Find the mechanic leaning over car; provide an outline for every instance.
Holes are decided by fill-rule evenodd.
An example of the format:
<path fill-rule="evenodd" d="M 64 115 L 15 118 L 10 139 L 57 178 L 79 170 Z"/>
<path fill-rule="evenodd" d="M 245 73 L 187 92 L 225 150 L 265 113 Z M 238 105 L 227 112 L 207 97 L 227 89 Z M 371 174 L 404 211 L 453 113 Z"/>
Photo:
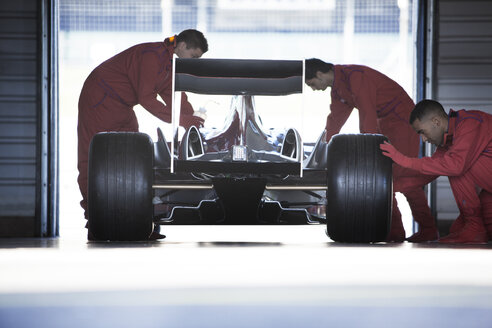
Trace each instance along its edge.
<path fill-rule="evenodd" d="M 481 111 L 471 110 L 451 110 L 448 115 L 439 102 L 431 100 L 423 100 L 417 104 L 411 113 L 409 121 L 415 131 L 421 136 L 423 141 L 436 145 L 437 149 L 431 157 L 415 158 L 408 157 L 400 153 L 393 145 L 385 143 L 380 146 L 384 154 L 401 166 L 412 169 L 427 175 L 439 175 L 448 176 L 451 187 L 460 212 L 458 217 L 451 226 L 449 235 L 439 239 L 439 243 L 451 243 L 482 244 L 492 240 L 492 115 Z"/>
<path fill-rule="evenodd" d="M 171 122 L 172 76 L 172 62 L 174 54 L 181 58 L 200 58 L 208 49 L 208 44 L 206 39 L 200 31 L 189 29 L 160 42 L 144 43 L 136 45 L 110 58 L 95 68 L 86 79 L 81 92 L 78 105 L 78 182 L 82 197 L 81 205 L 85 212 L 85 218 L 88 219 L 87 202 L 88 174 L 88 153 L 91 140 L 95 134 L 105 131 L 119 131 L 138 132 L 139 126 L 133 107 L 139 104 L 154 115 L 165 122 Z M 203 127 L 204 119 L 194 115 L 194 110 L 183 92 L 179 125 L 187 128 L 193 125 Z M 158 100 L 157 95 L 161 97 L 165 103 Z"/>
<path fill-rule="evenodd" d="M 327 86 L 331 88 L 331 110 L 326 122 L 326 141 L 339 132 L 355 107 L 359 112 L 359 125 L 361 133 L 376 133 L 385 135 L 397 149 L 408 156 L 417 157 L 419 152 L 420 144 L 419 137 L 408 123 L 411 112 L 415 104 L 401 86 L 385 75 L 369 67 L 358 65 L 334 65 L 315 58 L 305 60 L 305 83 L 314 90 L 326 90 Z M 394 164 L 393 168 L 394 192 L 402 192 L 408 200 L 414 219 L 419 225 L 419 231 L 405 240 L 412 242 L 424 242 L 437 240 L 439 236 L 437 226 L 429 208 L 423 187 L 425 183 L 415 186 L 413 178 L 421 174 Z M 396 200 L 393 193 L 393 203 L 391 229 L 387 238 L 387 242 L 403 242 L 405 238 L 405 232 Z"/>

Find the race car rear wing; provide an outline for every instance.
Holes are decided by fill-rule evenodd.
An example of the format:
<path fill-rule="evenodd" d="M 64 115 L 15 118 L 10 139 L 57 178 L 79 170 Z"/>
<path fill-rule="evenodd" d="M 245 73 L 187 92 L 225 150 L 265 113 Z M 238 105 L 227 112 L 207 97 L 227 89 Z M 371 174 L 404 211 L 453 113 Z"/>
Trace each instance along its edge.
<path fill-rule="evenodd" d="M 173 63 L 172 100 L 172 120 L 173 138 L 171 142 L 171 155 L 174 160 L 171 161 L 171 172 L 175 172 L 176 149 L 178 142 L 178 125 L 180 114 L 181 92 L 191 92 L 199 94 L 224 95 L 252 95 L 277 96 L 303 93 L 304 83 L 304 60 L 266 60 L 244 59 L 190 59 L 174 58 Z M 299 156 L 299 160 L 293 171 L 298 171 L 302 176 L 302 156 Z M 291 163 L 284 166 L 291 166 L 296 163 Z"/>
<path fill-rule="evenodd" d="M 186 91 L 203 94 L 240 95 L 286 95 L 296 93 L 302 93 L 303 83 L 303 61 L 287 60 L 255 60 L 233 59 L 179 59 L 175 60 L 175 71 L 174 91 Z"/>

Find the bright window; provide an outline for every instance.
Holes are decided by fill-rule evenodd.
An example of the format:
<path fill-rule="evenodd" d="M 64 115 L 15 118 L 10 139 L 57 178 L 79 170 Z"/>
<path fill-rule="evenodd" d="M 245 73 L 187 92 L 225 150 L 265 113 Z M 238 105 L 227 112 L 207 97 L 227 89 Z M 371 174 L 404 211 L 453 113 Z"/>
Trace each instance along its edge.
<path fill-rule="evenodd" d="M 59 0 L 60 22 L 59 40 L 60 76 L 60 93 L 61 203 L 61 210 L 63 219 L 70 217 L 80 225 L 84 222 L 81 208 L 74 206 L 80 198 L 76 180 L 77 174 L 77 103 L 82 84 L 93 68 L 116 53 L 138 43 L 159 41 L 188 28 L 194 28 L 202 31 L 209 41 L 209 52 L 203 57 L 212 58 L 290 59 L 302 59 L 314 57 L 336 64 L 363 64 L 381 71 L 402 85 L 409 94 L 413 97 L 413 73 L 412 0 L 161 0 Z M 313 91 L 306 87 L 305 104 L 301 130 L 305 141 L 314 141 L 322 131 L 329 110 L 330 92 Z M 164 124 L 137 105 L 136 111 L 141 130 L 156 139 L 155 128 Z M 358 132 L 358 116 L 355 110 L 341 132 Z M 261 114 L 265 126 L 276 118 L 266 112 Z M 197 110 L 202 104 L 191 94 L 190 100 Z M 289 102 L 284 102 L 285 113 L 288 113 Z M 262 105 L 262 99 L 256 99 L 257 108 Z M 278 115 L 278 110 L 269 112 Z"/>

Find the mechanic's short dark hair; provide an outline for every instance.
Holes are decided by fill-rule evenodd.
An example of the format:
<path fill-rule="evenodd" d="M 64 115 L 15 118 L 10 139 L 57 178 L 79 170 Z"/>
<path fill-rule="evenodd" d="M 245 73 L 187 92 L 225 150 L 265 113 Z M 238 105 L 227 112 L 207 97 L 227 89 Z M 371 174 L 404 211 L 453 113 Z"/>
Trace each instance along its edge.
<path fill-rule="evenodd" d="M 315 78 L 318 71 L 325 73 L 330 72 L 333 68 L 333 64 L 329 63 L 327 63 L 317 58 L 313 58 L 305 60 L 305 81 Z"/>
<path fill-rule="evenodd" d="M 410 115 L 409 123 L 412 125 L 417 118 L 421 121 L 431 114 L 437 115 L 447 119 L 447 114 L 444 109 L 442 105 L 438 102 L 433 100 L 425 99 L 416 104 Z"/>
<path fill-rule="evenodd" d="M 194 29 L 186 29 L 188 30 L 184 30 L 177 35 L 176 39 L 176 43 L 182 42 L 186 42 L 187 48 L 195 49 L 198 48 L 204 53 L 208 51 L 208 43 L 202 32 L 199 31 Z"/>

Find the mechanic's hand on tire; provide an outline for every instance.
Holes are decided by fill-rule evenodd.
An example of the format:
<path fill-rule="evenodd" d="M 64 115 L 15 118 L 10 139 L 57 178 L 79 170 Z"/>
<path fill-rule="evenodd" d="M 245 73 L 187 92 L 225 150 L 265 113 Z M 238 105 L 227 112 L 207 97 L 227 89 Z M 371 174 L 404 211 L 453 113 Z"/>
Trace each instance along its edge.
<path fill-rule="evenodd" d="M 382 154 L 386 156 L 391 158 L 395 163 L 403 167 L 407 167 L 407 168 L 411 167 L 411 159 L 408 157 L 399 152 L 395 147 L 386 141 L 382 144 L 380 144 L 380 149 L 382 150 Z"/>
<path fill-rule="evenodd" d="M 194 126 L 198 128 L 201 127 L 203 127 L 204 123 L 204 119 L 200 117 L 193 115 L 182 115 L 180 119 L 180 126 L 182 126 L 186 129 L 187 129 L 192 126 Z"/>

